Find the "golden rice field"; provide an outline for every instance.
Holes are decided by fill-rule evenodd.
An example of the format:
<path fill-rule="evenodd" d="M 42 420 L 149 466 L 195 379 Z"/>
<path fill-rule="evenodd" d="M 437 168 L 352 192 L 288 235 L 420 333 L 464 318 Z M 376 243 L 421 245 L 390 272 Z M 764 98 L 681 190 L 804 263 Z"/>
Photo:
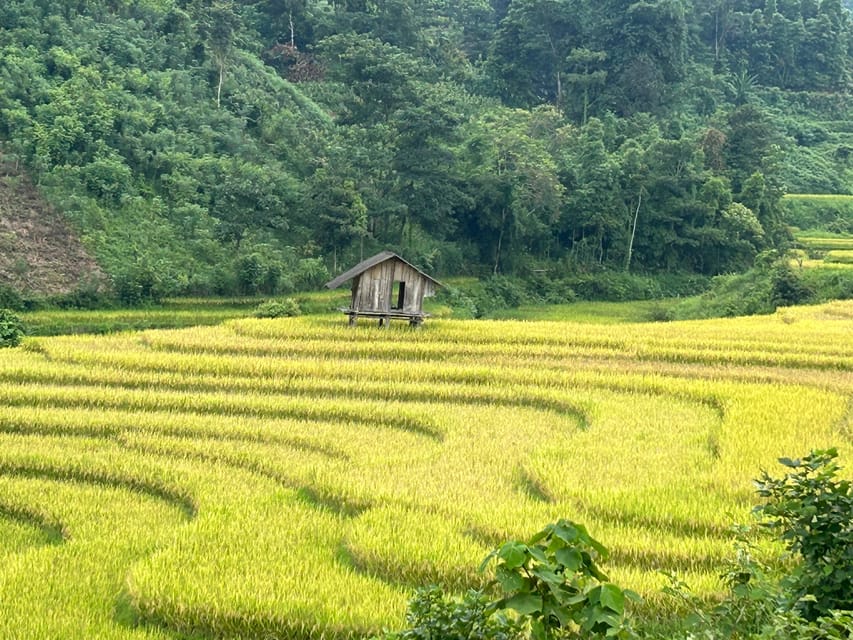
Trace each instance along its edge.
<path fill-rule="evenodd" d="M 419 332 L 405 326 L 349 328 L 336 316 L 272 320 L 238 319 L 213 327 L 27 340 L 22 348 L 0 350 L 0 637 L 9 639 L 323 638 L 348 638 L 400 626 L 413 586 L 439 581 L 460 589 L 486 581 L 475 569 L 491 547 L 508 538 L 528 536 L 561 516 L 583 522 L 613 553 L 607 566 L 613 581 L 646 594 L 649 607 L 661 607 L 659 569 L 677 573 L 704 594 L 717 592 L 720 559 L 730 554 L 729 524 L 746 521 L 754 499 L 750 481 L 763 467 L 775 473 L 777 456 L 801 456 L 814 447 L 839 446 L 842 464 L 850 465 L 853 417 L 853 302 L 836 302 L 818 307 L 781 310 L 772 316 L 659 324 L 600 325 L 548 322 L 430 320 Z"/>

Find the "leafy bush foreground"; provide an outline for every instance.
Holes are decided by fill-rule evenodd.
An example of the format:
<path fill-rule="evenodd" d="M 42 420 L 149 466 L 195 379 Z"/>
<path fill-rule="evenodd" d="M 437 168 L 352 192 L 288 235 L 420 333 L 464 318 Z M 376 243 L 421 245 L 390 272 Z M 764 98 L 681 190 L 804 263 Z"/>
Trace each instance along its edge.
<path fill-rule="evenodd" d="M 18 316 L 8 309 L 0 308 L 0 348 L 7 347 L 15 347 L 19 345 L 22 339 L 24 332 L 23 326 Z"/>
<path fill-rule="evenodd" d="M 680 602 L 687 616 L 663 624 L 633 616 L 628 605 L 641 597 L 610 582 L 597 564 L 607 558 L 607 550 L 580 525 L 563 519 L 544 528 L 527 542 L 509 541 L 488 555 L 481 567 L 481 571 L 494 562 L 495 577 L 488 590 L 470 591 L 462 597 L 449 596 L 438 585 L 419 590 L 409 605 L 406 630 L 386 633 L 383 640 L 550 640 L 554 638 L 677 638 L 685 640 L 747 639 L 760 640 L 836 640 L 853 638 L 853 488 L 848 480 L 839 478 L 836 449 L 815 451 L 801 460 L 779 459 L 789 472 L 777 479 L 764 472 L 756 482 L 758 495 L 765 501 L 753 510 L 760 518 L 760 528 L 772 531 L 786 546 L 791 558 L 779 558 L 782 569 L 758 561 L 748 535 L 750 528 L 740 526 L 736 554 L 722 575 L 729 593 L 712 608 L 691 593 L 688 585 L 672 575 L 664 593 Z"/>

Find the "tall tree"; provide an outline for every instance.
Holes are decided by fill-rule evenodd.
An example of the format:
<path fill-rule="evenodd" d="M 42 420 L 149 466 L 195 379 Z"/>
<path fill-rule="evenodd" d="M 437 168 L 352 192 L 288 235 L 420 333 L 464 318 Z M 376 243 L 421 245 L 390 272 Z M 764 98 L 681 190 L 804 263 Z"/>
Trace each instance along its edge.
<path fill-rule="evenodd" d="M 343 124 L 371 124 L 385 122 L 398 109 L 415 101 L 414 81 L 425 76 L 425 70 L 416 58 L 398 48 L 373 38 L 352 34 L 342 34 L 326 38 L 319 43 L 318 50 L 327 69 L 327 79 L 338 83 L 343 92 L 339 99 L 342 108 L 338 114 L 338 121 Z"/>
<path fill-rule="evenodd" d="M 779 135 L 767 113 L 757 106 L 750 104 L 745 104 L 734 109 L 728 116 L 728 128 L 724 147 L 725 161 L 735 191 L 739 191 L 748 178 L 757 171 L 767 173 L 778 150 Z"/>
<path fill-rule="evenodd" d="M 566 143 L 561 159 L 561 176 L 567 192 L 563 204 L 564 210 L 562 224 L 564 240 L 569 243 L 575 260 L 582 263 L 604 263 L 613 257 L 613 251 L 622 252 L 626 246 L 621 237 L 626 228 L 627 214 L 622 200 L 619 186 L 620 170 L 618 159 L 607 147 L 605 127 L 599 119 L 593 118 L 580 129 L 565 129 Z"/>
<path fill-rule="evenodd" d="M 626 0 L 605 0 L 595 10 L 595 35 L 597 48 L 607 53 L 611 80 L 610 91 L 611 99 L 619 112 L 653 111 L 665 101 L 668 84 L 683 78 L 686 72 L 688 32 L 685 8 L 681 0 L 660 0 L 633 2 Z"/>
<path fill-rule="evenodd" d="M 534 133 L 535 118 L 520 110 L 498 109 L 485 113 L 468 125 L 465 157 L 469 167 L 468 187 L 472 195 L 472 207 L 463 218 L 464 229 L 478 242 L 483 260 L 489 262 L 493 273 L 511 272 L 525 252 L 544 257 L 551 242 L 554 226 L 558 224 L 563 188 L 558 179 L 556 164 L 548 151 L 546 137 L 537 137 Z M 547 137 L 555 135 L 552 130 Z"/>
<path fill-rule="evenodd" d="M 590 108 L 597 99 L 606 82 L 607 71 L 602 67 L 608 56 L 605 52 L 590 50 L 582 47 L 573 49 L 566 59 L 567 67 L 569 71 L 566 75 L 566 84 L 571 88 L 573 96 L 578 96 L 581 104 L 580 113 L 580 124 L 585 126 L 589 117 Z"/>
<path fill-rule="evenodd" d="M 414 223 L 434 237 L 442 239 L 455 233 L 454 211 L 461 205 L 464 195 L 460 189 L 461 177 L 455 150 L 459 126 L 463 120 L 455 93 L 448 85 L 428 85 L 416 83 L 416 99 L 397 110 L 388 122 L 395 130 L 395 151 L 392 163 L 394 178 L 394 193 L 403 213 L 400 223 L 400 244 L 410 245 Z"/>
<path fill-rule="evenodd" d="M 501 22 L 495 37 L 489 62 L 491 73 L 501 88 L 501 95 L 510 105 L 529 106 L 546 102 L 560 106 L 564 102 L 565 80 L 568 69 L 567 60 L 572 50 L 582 46 L 584 37 L 583 30 L 584 4 L 578 0 L 516 0 L 510 4 L 508 13 Z"/>
<path fill-rule="evenodd" d="M 227 68 L 234 48 L 235 40 L 240 24 L 240 17 L 232 0 L 215 0 L 205 12 L 203 25 L 206 43 L 212 59 L 216 66 L 218 74 L 216 90 L 216 103 L 218 109 L 221 105 L 221 94 Z"/>

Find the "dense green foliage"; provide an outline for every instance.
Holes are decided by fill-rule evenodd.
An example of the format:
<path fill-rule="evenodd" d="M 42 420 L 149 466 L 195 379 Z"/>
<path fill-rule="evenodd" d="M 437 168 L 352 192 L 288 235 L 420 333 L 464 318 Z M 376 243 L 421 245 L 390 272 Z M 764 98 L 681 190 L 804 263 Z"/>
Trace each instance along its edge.
<path fill-rule="evenodd" d="M 0 285 L 0 308 L 5 308 L 14 311 L 21 311 L 24 307 L 24 299 L 17 291 L 10 287 L 5 285 Z"/>
<path fill-rule="evenodd" d="M 566 305 L 580 300 L 617 302 L 657 300 L 698 295 L 706 291 L 712 279 L 700 275 L 679 273 L 664 275 L 650 276 L 613 271 L 595 271 L 586 273 L 537 273 L 524 277 L 493 276 L 474 281 L 467 281 L 441 289 L 436 299 L 437 303 L 449 305 L 455 318 L 484 317 L 495 317 L 496 313 L 528 305 Z"/>
<path fill-rule="evenodd" d="M 518 541 L 507 542 L 487 556 L 480 570 L 495 560 L 495 580 L 503 595 L 493 606 L 498 610 L 511 609 L 521 617 L 534 640 L 576 636 L 585 638 L 616 637 L 629 634 L 625 616 L 626 597 L 640 600 L 639 596 L 610 582 L 597 564 L 608 556 L 606 548 L 589 534 L 583 525 L 562 519 L 547 526 L 526 543 Z"/>
<path fill-rule="evenodd" d="M 767 502 L 759 507 L 760 513 L 771 521 L 767 525 L 777 530 L 781 538 L 798 558 L 798 563 L 788 580 L 792 604 L 811 620 L 835 610 L 853 610 L 853 531 L 850 524 L 853 513 L 853 489 L 849 480 L 838 478 L 839 466 L 835 460 L 838 455 L 837 450 L 815 451 L 801 460 L 783 459 L 779 461 L 791 471 L 781 478 L 774 478 L 765 472 L 758 484 L 758 492 Z"/>
<path fill-rule="evenodd" d="M 127 303 L 179 293 L 279 294 L 322 282 L 325 276 L 380 247 L 396 248 L 429 270 L 528 274 L 548 263 L 565 272 L 605 268 L 652 272 L 685 270 L 709 275 L 747 268 L 757 252 L 785 241 L 777 201 L 787 187 L 816 192 L 844 192 L 851 184 L 849 110 L 851 18 L 839 0 L 801 2 L 722 0 L 712 3 L 684 0 L 581 2 L 577 0 L 328 2 L 316 0 L 137 0 L 76 2 L 22 0 L 0 6 L 0 140 L 5 154 L 28 166 L 44 193 L 70 217 L 115 283 L 118 296 Z"/>
<path fill-rule="evenodd" d="M 300 315 L 301 311 L 299 306 L 296 300 L 292 298 L 287 298 L 281 301 L 272 300 L 262 303 L 257 307 L 254 313 L 254 317 L 263 318 L 293 317 Z"/>
<path fill-rule="evenodd" d="M 8 309 L 0 308 L 0 348 L 7 347 L 15 347 L 19 345 L 24 334 L 23 326 L 18 316 Z"/>
<path fill-rule="evenodd" d="M 434 585 L 419 589 L 410 602 L 406 618 L 407 628 L 397 632 L 385 633 L 385 640 L 497 640 L 520 640 L 525 637 L 519 624 L 511 618 L 505 615 L 496 614 L 490 598 L 481 592 L 470 590 L 461 598 L 455 598 L 440 587 Z"/>
<path fill-rule="evenodd" d="M 853 196 L 788 195 L 782 201 L 783 218 L 787 223 L 800 229 L 821 230 L 833 233 L 848 233 L 853 234 Z"/>

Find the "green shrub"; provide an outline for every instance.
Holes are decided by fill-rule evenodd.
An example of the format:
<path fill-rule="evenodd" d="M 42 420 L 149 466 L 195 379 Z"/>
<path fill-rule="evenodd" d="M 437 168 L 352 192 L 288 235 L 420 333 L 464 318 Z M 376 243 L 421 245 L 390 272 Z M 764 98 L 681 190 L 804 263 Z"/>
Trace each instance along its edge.
<path fill-rule="evenodd" d="M 509 541 L 491 553 L 480 567 L 482 571 L 493 559 L 496 564 L 495 581 L 504 595 L 494 604 L 498 610 L 514 610 L 529 629 L 534 640 L 543 640 L 560 637 L 596 638 L 633 637 L 626 615 L 626 599 L 640 600 L 636 593 L 622 589 L 610 582 L 598 565 L 599 559 L 606 559 L 609 552 L 581 525 L 563 519 L 547 526 L 527 542 Z"/>
<path fill-rule="evenodd" d="M 479 311 L 475 301 L 467 294 L 459 288 L 451 286 L 446 286 L 439 289 L 435 299 L 437 303 L 445 304 L 450 307 L 454 318 L 467 319 L 478 317 Z"/>
<path fill-rule="evenodd" d="M 772 295 L 771 302 L 774 308 L 781 306 L 789 306 L 808 303 L 815 299 L 815 291 L 803 277 L 802 270 L 794 270 L 787 261 L 780 261 L 773 266 L 771 277 Z"/>
<path fill-rule="evenodd" d="M 813 621 L 804 619 L 792 613 L 778 614 L 763 630 L 761 634 L 757 636 L 757 640 L 849 640 L 853 635 L 853 615 L 849 612 L 834 611 L 828 615 L 819 617 Z"/>
<path fill-rule="evenodd" d="M 24 334 L 24 328 L 18 316 L 8 309 L 0 308 L 0 348 L 7 347 L 15 347 L 19 345 Z"/>
<path fill-rule="evenodd" d="M 566 304 L 578 301 L 578 296 L 571 284 L 565 280 L 556 280 L 547 282 L 540 292 L 541 296 L 541 301 L 548 304 Z"/>
<path fill-rule="evenodd" d="M 783 221 L 788 224 L 800 229 L 821 230 L 837 233 L 853 233 L 853 197 L 849 196 L 796 195 L 792 194 L 782 199 L 781 204 Z"/>
<path fill-rule="evenodd" d="M 815 291 L 815 301 L 853 299 L 853 269 L 807 269 L 803 271 L 802 276 L 810 288 Z"/>
<path fill-rule="evenodd" d="M 281 301 L 270 300 L 259 305 L 254 312 L 254 316 L 258 318 L 268 318 L 289 317 L 300 316 L 301 310 L 296 300 L 292 298 L 287 298 Z"/>
<path fill-rule="evenodd" d="M 490 276 L 460 289 L 456 298 L 456 302 L 468 310 L 473 312 L 473 317 L 485 317 L 497 310 L 517 307 L 522 304 L 535 301 L 535 298 L 531 299 L 527 291 L 528 283 L 520 279 L 506 276 Z"/>
<path fill-rule="evenodd" d="M 839 467 L 835 460 L 838 454 L 835 448 L 813 452 L 801 460 L 779 459 L 790 471 L 780 478 L 773 478 L 765 472 L 758 482 L 758 494 L 767 501 L 755 510 L 768 521 L 764 524 L 774 531 L 800 561 L 785 581 L 791 606 L 802 613 L 807 620 L 814 620 L 835 610 L 853 611 L 853 492 L 850 480 L 838 478 Z"/>
<path fill-rule="evenodd" d="M 0 308 L 8 309 L 16 311 L 23 311 L 25 307 L 25 302 L 23 298 L 16 290 L 9 286 L 0 284 Z"/>
<path fill-rule="evenodd" d="M 237 261 L 235 267 L 236 277 L 239 293 L 243 295 L 253 295 L 258 293 L 262 284 L 265 279 L 265 268 L 262 262 L 261 256 L 257 253 L 253 253 L 240 257 Z"/>
<path fill-rule="evenodd" d="M 700 296 L 685 300 L 671 310 L 670 319 L 678 320 L 719 317 L 729 317 L 772 313 L 775 309 L 773 302 L 773 284 L 768 270 L 754 269 L 744 274 L 715 276 L 711 281 L 711 288 Z"/>
<path fill-rule="evenodd" d="M 129 266 L 114 275 L 113 284 L 116 297 L 120 303 L 126 306 L 135 306 L 143 304 L 160 302 L 165 293 L 161 273 L 152 265 L 145 263 L 138 263 Z"/>
<path fill-rule="evenodd" d="M 635 637 L 628 623 L 625 599 L 639 600 L 639 595 L 608 582 L 597 563 L 608 556 L 608 551 L 581 526 L 564 519 L 547 526 L 527 542 L 509 541 L 488 555 L 480 567 L 481 572 L 494 560 L 496 577 L 490 587 L 497 587 L 498 599 L 492 601 L 481 591 L 470 591 L 461 599 L 447 598 L 440 587 L 422 588 L 411 602 L 407 616 L 408 629 L 384 635 L 386 640 L 545 640 L 560 638 L 624 638 Z"/>
<path fill-rule="evenodd" d="M 321 258 L 303 258 L 298 261 L 295 271 L 292 277 L 293 285 L 300 291 L 306 291 L 318 289 L 324 285 L 331 277 L 328 270 Z"/>
<path fill-rule="evenodd" d="M 496 614 L 491 602 L 482 592 L 470 590 L 463 598 L 453 598 L 446 596 L 440 587 L 434 586 L 418 590 L 414 598 L 410 602 L 406 618 L 408 627 L 402 631 L 384 634 L 385 640 L 520 640 L 524 637 L 517 622 L 502 614 Z"/>
<path fill-rule="evenodd" d="M 588 300 L 609 301 L 616 302 L 634 300 L 648 300 L 662 297 L 660 287 L 654 279 L 640 277 L 625 273 L 611 272 L 587 274 L 568 279 L 572 287 L 581 299 Z"/>
<path fill-rule="evenodd" d="M 84 282 L 72 291 L 52 297 L 46 302 L 50 305 L 53 305 L 61 309 L 74 309 L 89 310 L 102 308 L 110 306 L 114 302 L 98 282 Z"/>
<path fill-rule="evenodd" d="M 489 305 L 483 305 L 498 308 L 513 308 L 519 306 L 530 300 L 523 283 L 515 279 L 503 276 L 493 276 L 483 281 L 483 294 L 492 303 Z"/>
<path fill-rule="evenodd" d="M 850 273 L 838 272 L 826 269 L 801 269 L 790 266 L 790 255 L 771 251 L 758 255 L 754 269 L 742 274 L 717 276 L 712 279 L 710 288 L 700 296 L 683 301 L 670 311 L 670 319 L 682 320 L 687 319 L 752 315 L 773 313 L 778 307 L 802 304 L 810 304 L 832 299 L 848 298 L 853 296 L 853 269 Z"/>
<path fill-rule="evenodd" d="M 563 275 L 541 272 L 530 273 L 526 278 L 502 276 L 493 276 L 455 288 L 450 287 L 440 290 L 437 301 L 449 305 L 455 310 L 454 317 L 490 317 L 494 312 L 531 304 L 566 304 L 583 300 L 606 301 L 625 301 L 650 300 L 695 295 L 708 289 L 712 279 L 700 275 L 681 273 L 650 276 L 603 271 L 595 273 Z"/>
<path fill-rule="evenodd" d="M 267 264 L 264 274 L 260 289 L 261 292 L 269 294 L 274 294 L 279 291 L 283 271 L 281 264 L 275 262 Z"/>
<path fill-rule="evenodd" d="M 782 589 L 779 583 L 779 574 L 772 568 L 758 559 L 752 537 L 755 532 L 749 526 L 734 527 L 736 533 L 735 556 L 724 563 L 721 577 L 728 590 L 726 597 L 710 608 L 708 602 L 694 595 L 687 584 L 672 574 L 665 574 L 670 583 L 662 591 L 679 602 L 679 610 L 686 612 L 678 620 L 664 626 L 660 633 L 646 633 L 644 637 L 667 638 L 707 639 L 754 638 L 775 621 L 780 614 L 780 604 L 783 600 Z"/>
<path fill-rule="evenodd" d="M 203 278 L 199 280 L 194 290 L 195 294 L 208 295 L 207 285 L 214 295 L 223 296 L 236 294 L 238 290 L 236 280 L 236 276 L 233 269 L 227 268 L 221 265 L 218 265 L 210 270 L 208 279 Z"/>
<path fill-rule="evenodd" d="M 664 298 L 693 296 L 705 292 L 709 287 L 711 283 L 711 277 L 699 274 L 689 273 L 673 273 L 671 274 L 661 274 L 654 277 L 657 283 L 661 293 Z"/>
<path fill-rule="evenodd" d="M 569 276 L 562 279 L 565 285 L 572 288 L 580 299 L 618 302 L 640 300 L 647 300 L 694 295 L 701 293 L 708 289 L 711 279 L 703 275 L 684 273 L 664 274 L 649 276 L 619 272 L 604 272 Z"/>

